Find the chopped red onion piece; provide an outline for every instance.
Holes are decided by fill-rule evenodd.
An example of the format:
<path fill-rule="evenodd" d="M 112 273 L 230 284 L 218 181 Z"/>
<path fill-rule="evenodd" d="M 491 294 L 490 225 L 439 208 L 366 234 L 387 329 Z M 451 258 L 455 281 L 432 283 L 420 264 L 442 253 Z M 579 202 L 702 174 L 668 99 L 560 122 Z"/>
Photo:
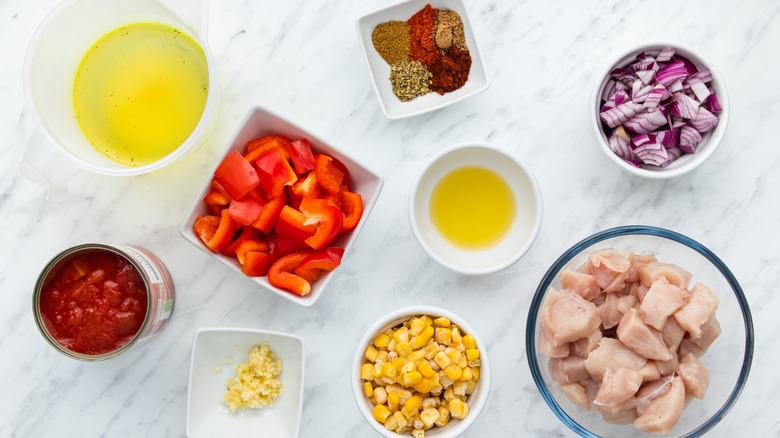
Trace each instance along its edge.
<path fill-rule="evenodd" d="M 683 81 L 682 79 L 678 79 L 671 84 L 667 86 L 669 92 L 671 93 L 675 93 L 683 90 L 684 89 L 683 85 Z"/>
<path fill-rule="evenodd" d="M 686 70 L 688 76 L 697 73 L 698 69 L 695 64 L 686 57 L 682 56 L 676 53 L 672 58 L 672 62 L 682 62 Z"/>
<path fill-rule="evenodd" d="M 630 161 L 639 161 L 639 159 L 633 150 L 630 144 L 631 138 L 622 126 L 618 126 L 608 140 L 611 150 L 622 159 Z"/>
<path fill-rule="evenodd" d="M 693 99 L 687 95 L 682 93 L 676 93 L 671 109 L 672 113 L 685 119 L 692 119 L 696 117 L 697 111 L 700 105 L 699 102 Z"/>
<path fill-rule="evenodd" d="M 656 84 L 648 94 L 644 101 L 644 107 L 651 109 L 657 107 L 661 101 L 670 96 L 666 88 L 661 84 Z"/>
<path fill-rule="evenodd" d="M 602 92 L 601 96 L 601 100 L 603 101 L 607 101 L 617 90 L 616 85 L 616 81 L 613 79 L 609 79 Z"/>
<path fill-rule="evenodd" d="M 656 58 L 657 63 L 658 62 L 667 62 L 671 60 L 673 55 L 675 54 L 675 49 L 671 47 L 664 47 Z"/>
<path fill-rule="evenodd" d="M 699 79 L 703 82 L 705 83 L 710 82 L 712 81 L 712 77 L 711 73 L 709 69 L 705 68 L 691 75 L 689 79 Z"/>
<path fill-rule="evenodd" d="M 663 146 L 667 148 L 671 148 L 679 146 L 679 129 L 670 129 L 672 130 L 657 131 L 656 134 L 658 140 Z"/>
<path fill-rule="evenodd" d="M 651 112 L 638 114 L 629 120 L 624 122 L 624 126 L 629 130 L 638 134 L 646 134 L 655 130 L 662 126 L 666 123 L 666 118 L 664 114 L 660 109 Z"/>
<path fill-rule="evenodd" d="M 716 127 L 718 123 L 718 117 L 713 114 L 703 107 L 699 107 L 696 115 L 693 119 L 688 121 L 688 124 L 694 128 L 700 133 L 708 132 Z"/>
<path fill-rule="evenodd" d="M 709 95 L 707 99 L 704 103 L 705 108 L 709 111 L 714 113 L 722 111 L 722 106 L 721 106 L 716 94 L 714 92 Z"/>
<path fill-rule="evenodd" d="M 651 164 L 659 166 L 671 157 L 667 149 L 658 143 L 648 142 L 634 149 L 634 153 L 646 164 Z"/>
<path fill-rule="evenodd" d="M 704 102 L 711 93 L 709 89 L 705 83 L 701 79 L 690 77 L 687 82 L 690 88 L 690 89 L 695 95 L 699 102 Z"/>
<path fill-rule="evenodd" d="M 610 128 L 614 128 L 625 123 L 637 115 L 637 113 L 643 108 L 640 104 L 628 101 L 624 103 L 600 113 L 601 118 Z"/>
<path fill-rule="evenodd" d="M 684 64 L 681 60 L 667 65 L 661 68 L 656 74 L 656 80 L 663 85 L 668 87 L 677 80 L 685 78 L 688 74 Z"/>
<path fill-rule="evenodd" d="M 651 142 L 656 142 L 655 136 L 653 136 L 646 134 L 635 135 L 631 141 L 633 142 L 634 146 L 634 147 L 638 147 L 646 143 Z"/>
<path fill-rule="evenodd" d="M 666 149 L 669 155 L 669 158 L 665 161 L 660 164 L 659 163 L 659 167 L 666 167 L 681 156 L 683 153 L 680 148 L 676 147 L 672 147 L 674 148 L 670 148 Z"/>
<path fill-rule="evenodd" d="M 696 147 L 698 143 L 702 140 L 701 134 L 694 128 L 686 124 L 680 130 L 680 137 L 679 146 L 681 150 L 685 153 L 692 154 L 696 152 Z"/>

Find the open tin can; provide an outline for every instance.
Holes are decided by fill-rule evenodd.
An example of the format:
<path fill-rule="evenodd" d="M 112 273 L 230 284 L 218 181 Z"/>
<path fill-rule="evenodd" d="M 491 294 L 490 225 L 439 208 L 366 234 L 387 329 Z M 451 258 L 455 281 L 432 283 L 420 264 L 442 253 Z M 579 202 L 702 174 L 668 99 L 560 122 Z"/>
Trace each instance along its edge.
<path fill-rule="evenodd" d="M 86 361 L 97 361 L 109 359 L 149 340 L 166 326 L 174 308 L 174 286 L 170 274 L 160 259 L 146 249 L 131 245 L 118 245 L 91 243 L 76 246 L 63 251 L 54 257 L 43 269 L 36 282 L 32 300 L 34 318 L 39 331 L 49 344 L 62 354 L 75 359 Z M 85 354 L 71 350 L 61 343 L 50 331 L 52 323 L 41 310 L 42 295 L 61 271 L 79 258 L 100 253 L 112 253 L 131 265 L 140 276 L 146 291 L 146 307 L 142 323 L 135 334 L 124 344 L 113 350 L 98 354 Z"/>

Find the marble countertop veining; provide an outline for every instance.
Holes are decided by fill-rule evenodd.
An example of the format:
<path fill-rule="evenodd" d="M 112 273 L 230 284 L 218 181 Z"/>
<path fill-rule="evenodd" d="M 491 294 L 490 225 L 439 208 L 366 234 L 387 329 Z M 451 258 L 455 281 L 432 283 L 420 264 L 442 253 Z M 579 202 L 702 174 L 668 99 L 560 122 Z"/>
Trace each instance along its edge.
<path fill-rule="evenodd" d="M 222 99 L 218 125 L 207 144 L 194 155 L 161 170 L 135 177 L 110 177 L 80 171 L 70 182 L 67 194 L 47 200 L 44 190 L 16 174 L 25 146 L 36 126 L 23 98 L 22 76 L 25 52 L 36 27 L 58 0 L 3 0 L 0 4 L 0 232 L 0 389 L 0 435 L 13 437 L 78 436 L 184 436 L 191 341 L 196 328 L 212 326 L 261 328 L 298 334 L 306 341 L 305 398 L 299 436 L 374 436 L 354 403 L 348 374 L 359 334 L 383 314 L 407 304 L 440 305 L 466 318 L 489 346 L 494 381 L 488 405 L 465 436 L 574 436 L 543 402 L 528 371 L 523 344 L 526 317 L 533 291 L 549 265 L 571 244 L 597 231 L 625 224 L 647 224 L 673 229 L 703 243 L 723 259 L 741 283 L 752 308 L 756 338 L 753 368 L 739 400 L 710 436 L 779 437 L 780 301 L 777 293 L 780 238 L 780 150 L 775 132 L 780 118 L 780 3 L 772 0 L 620 1 L 465 1 L 492 81 L 487 92 L 433 113 L 397 121 L 387 120 L 380 110 L 356 36 L 355 19 L 390 2 L 349 0 L 314 2 L 213 1 L 209 6 L 208 41 L 215 59 Z M 356 244 L 318 303 L 307 309 L 260 290 L 251 281 L 214 262 L 179 236 L 178 228 L 213 163 L 247 111 L 257 103 L 286 116 L 362 161 L 385 179 L 384 189 Z M 680 42 L 709 56 L 724 77 L 733 108 L 724 144 L 706 164 L 690 174 L 668 181 L 640 180 L 619 170 L 598 149 L 587 118 L 587 103 L 598 74 L 623 49 L 659 40 Z M 471 139 L 509 149 L 533 169 L 543 192 L 545 212 L 540 234 L 529 253 L 506 271 L 479 277 L 465 277 L 444 269 L 428 258 L 414 239 L 407 218 L 407 195 L 423 161 L 444 148 Z M 106 362 L 84 363 L 64 357 L 48 346 L 36 329 L 31 312 L 31 291 L 39 271 L 56 252 L 85 242 L 133 243 L 147 248 L 164 260 L 176 284 L 176 306 L 170 325 L 151 342 Z"/>

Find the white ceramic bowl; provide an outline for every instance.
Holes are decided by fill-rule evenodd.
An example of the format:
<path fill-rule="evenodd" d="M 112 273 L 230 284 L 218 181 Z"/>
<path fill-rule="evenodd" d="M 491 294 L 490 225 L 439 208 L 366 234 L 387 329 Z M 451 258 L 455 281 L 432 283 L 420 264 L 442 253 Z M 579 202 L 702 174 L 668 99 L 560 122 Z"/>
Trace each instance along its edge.
<path fill-rule="evenodd" d="M 598 76 L 597 83 L 590 100 L 591 123 L 600 147 L 607 157 L 625 171 L 634 175 L 650 179 L 666 179 L 682 175 L 691 171 L 699 166 L 711 156 L 722 142 L 728 122 L 730 111 L 730 105 L 726 88 L 722 77 L 713 64 L 702 55 L 697 52 L 678 43 L 666 43 L 662 42 L 642 45 L 623 53 L 613 62 L 609 63 L 607 68 Z M 668 166 L 663 168 L 644 164 L 637 168 L 626 162 L 615 154 L 609 147 L 608 138 L 603 129 L 600 117 L 600 110 L 603 105 L 601 94 L 608 81 L 610 72 L 617 67 L 624 67 L 636 61 L 636 55 L 642 52 L 658 53 L 665 47 L 674 47 L 678 53 L 693 62 L 699 69 L 708 68 L 712 75 L 712 87 L 717 95 L 723 110 L 716 114 L 719 119 L 718 125 L 711 131 L 702 134 L 703 139 L 697 146 L 696 153 L 683 155 Z"/>
<path fill-rule="evenodd" d="M 344 257 L 348 257 L 351 248 L 371 212 L 383 185 L 382 178 L 351 157 L 318 138 L 310 132 L 303 129 L 261 107 L 255 107 L 249 112 L 228 144 L 224 153 L 215 163 L 213 167 L 205 178 L 202 188 L 192 205 L 180 229 L 180 233 L 184 238 L 216 260 L 228 266 L 240 275 L 244 275 L 241 271 L 241 266 L 236 257 L 231 257 L 210 251 L 195 233 L 192 227 L 197 217 L 208 213 L 203 199 L 212 190 L 210 182 L 217 167 L 225 157 L 234 151 L 244 153 L 248 141 L 264 135 L 276 134 L 285 136 L 293 140 L 304 138 L 308 139 L 313 151 L 328 154 L 341 161 L 349 169 L 352 191 L 361 195 L 364 209 L 361 220 L 354 229 L 338 237 L 331 246 L 345 248 Z M 312 283 L 311 292 L 303 297 L 271 285 L 266 277 L 246 277 L 272 292 L 305 307 L 311 306 L 318 300 L 333 274 L 338 275 L 339 267 L 333 271 L 324 274 L 317 281 Z"/>
<path fill-rule="evenodd" d="M 364 356 L 365 350 L 377 334 L 400 325 L 414 316 L 427 315 L 434 319 L 443 316 L 462 329 L 463 334 L 470 334 L 475 338 L 480 354 L 480 374 L 475 388 L 467 401 L 469 409 L 468 415 L 462 420 L 451 418 L 445 427 L 434 427 L 425 431 L 425 436 L 433 438 L 454 438 L 464 433 L 475 421 L 487 403 L 491 382 L 491 373 L 487 347 L 470 325 L 460 317 L 450 312 L 440 308 L 429 306 L 411 306 L 396 310 L 382 317 L 366 330 L 357 346 L 353 361 L 351 374 L 352 388 L 355 400 L 361 413 L 368 423 L 380 434 L 388 438 L 398 438 L 400 435 L 388 430 L 384 426 L 373 418 L 373 410 L 374 406 L 366 396 L 360 376 L 360 368 L 366 360 Z"/>
<path fill-rule="evenodd" d="M 440 0 L 436 3 L 425 0 L 411 0 L 383 8 L 359 18 L 356 22 L 358 38 L 364 54 L 375 90 L 384 114 L 391 119 L 398 119 L 418 115 L 439 109 L 477 94 L 487 89 L 489 84 L 484 62 L 465 7 L 462 0 Z M 405 21 L 430 3 L 433 8 L 442 9 L 451 9 L 459 14 L 464 25 L 464 33 L 472 60 L 472 64 L 467 82 L 462 88 L 446 94 L 430 93 L 408 102 L 401 102 L 393 92 L 390 80 L 390 67 L 374 48 L 371 35 L 378 24 L 393 20 Z"/>
<path fill-rule="evenodd" d="M 414 235 L 426 253 L 441 265 L 460 273 L 472 275 L 492 273 L 506 268 L 514 263 L 530 249 L 541 227 L 543 208 L 541 190 L 530 168 L 511 154 L 491 145 L 476 143 L 467 143 L 452 147 L 434 156 L 423 168 L 413 184 L 409 200 L 409 217 Z M 499 174 L 510 187 L 515 197 L 517 212 L 512 226 L 507 235 L 494 245 L 480 249 L 465 249 L 458 247 L 447 241 L 435 227 L 431 219 L 429 206 L 432 193 L 439 180 L 450 172 L 465 166 L 477 166 L 490 169 Z"/>
<path fill-rule="evenodd" d="M 227 328 L 201 328 L 196 331 L 193 342 L 188 388 L 187 405 L 186 433 L 189 438 L 224 436 L 246 436 L 255 435 L 262 431 L 263 436 L 271 436 L 280 438 L 297 437 L 301 416 L 304 386 L 305 356 L 303 338 L 294 335 L 262 330 Z M 266 341 L 269 347 L 282 362 L 282 370 L 278 377 L 282 382 L 283 394 L 274 400 L 273 408 L 267 406 L 262 409 L 240 409 L 232 413 L 222 399 L 226 392 L 225 382 L 236 376 L 235 367 L 247 361 L 251 348 Z M 234 363 L 228 364 L 227 359 L 232 359 Z"/>

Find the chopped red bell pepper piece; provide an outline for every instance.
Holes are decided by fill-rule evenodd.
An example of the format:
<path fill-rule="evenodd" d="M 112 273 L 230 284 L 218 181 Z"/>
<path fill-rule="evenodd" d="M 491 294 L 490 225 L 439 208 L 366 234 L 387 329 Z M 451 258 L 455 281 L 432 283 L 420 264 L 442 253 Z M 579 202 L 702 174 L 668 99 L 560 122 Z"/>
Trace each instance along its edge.
<path fill-rule="evenodd" d="M 230 197 L 222 193 L 218 189 L 213 189 L 203 200 L 206 205 L 208 210 L 211 215 L 219 216 L 224 208 L 227 208 L 231 201 Z"/>
<path fill-rule="evenodd" d="M 290 155 L 296 171 L 300 176 L 306 172 L 315 168 L 315 160 L 308 141 L 306 138 L 291 142 L 288 147 L 289 149 Z"/>
<path fill-rule="evenodd" d="M 309 172 L 305 178 L 300 178 L 291 186 L 291 190 L 294 195 L 299 198 L 309 197 L 314 198 L 321 198 L 325 195 L 325 191 L 319 184 L 317 179 L 316 172 Z"/>
<path fill-rule="evenodd" d="M 220 216 L 201 216 L 196 219 L 194 225 L 194 231 L 209 249 L 214 252 L 218 252 L 227 246 L 233 239 L 236 229 L 236 225 L 234 220 L 230 216 L 226 208 Z"/>
<path fill-rule="evenodd" d="M 281 152 L 285 159 L 289 161 L 291 159 L 289 151 L 290 140 L 286 137 L 278 135 L 267 135 L 262 137 L 252 140 L 247 143 L 247 152 L 244 157 L 249 161 L 253 162 L 263 154 L 268 151 L 276 148 L 280 148 Z"/>
<path fill-rule="evenodd" d="M 345 250 L 341 248 L 330 247 L 309 256 L 301 262 L 301 263 L 293 272 L 310 282 L 316 281 L 326 271 L 331 271 L 340 265 Z"/>
<path fill-rule="evenodd" d="M 267 275 L 273 259 L 272 255 L 264 252 L 256 251 L 249 251 L 244 255 L 245 260 L 242 267 L 242 273 L 248 276 L 253 277 L 263 276 Z"/>
<path fill-rule="evenodd" d="M 236 251 L 236 256 L 241 264 L 245 264 L 245 257 L 248 252 L 253 251 L 264 252 L 268 252 L 269 246 L 266 242 L 258 240 L 252 240 L 248 239 L 243 241 L 237 246 Z"/>
<path fill-rule="evenodd" d="M 314 235 L 317 229 L 315 223 L 307 223 L 308 217 L 301 212 L 285 204 L 282 209 L 275 227 L 276 232 L 280 236 L 285 236 L 302 243 L 307 239 Z"/>
<path fill-rule="evenodd" d="M 313 251 L 304 251 L 287 255 L 280 258 L 272 264 L 268 272 L 268 279 L 271 284 L 277 287 L 289 290 L 299 295 L 303 296 L 307 294 L 311 291 L 311 283 L 300 276 L 293 273 L 294 269 L 298 267 L 302 261 L 315 252 Z"/>
<path fill-rule="evenodd" d="M 263 206 L 262 210 L 257 218 L 252 224 L 252 226 L 267 234 L 271 232 L 276 224 L 282 209 L 285 205 L 287 200 L 287 194 L 283 191 L 281 195 L 277 197 L 269 199 Z"/>
<path fill-rule="evenodd" d="M 342 231 L 353 229 L 359 222 L 363 213 L 363 204 L 361 195 L 347 191 L 341 192 L 344 203 L 344 207 L 342 210 L 344 217 L 342 227 Z"/>
<path fill-rule="evenodd" d="M 258 218 L 262 211 L 266 202 L 253 196 L 248 195 L 238 200 L 233 200 L 230 204 L 228 210 L 231 217 L 238 223 L 242 225 L 250 225 Z"/>
<path fill-rule="evenodd" d="M 315 250 L 321 250 L 330 244 L 341 232 L 343 221 L 343 213 L 335 206 L 324 199 L 306 198 L 301 201 L 300 210 L 306 218 L 303 224 L 308 224 L 312 223 L 316 224 L 316 230 L 314 234 L 304 241 Z"/>
<path fill-rule="evenodd" d="M 230 201 L 232 198 L 223 185 L 216 178 L 212 178 L 211 181 L 211 185 L 214 190 L 216 190 L 224 196 Z"/>
<path fill-rule="evenodd" d="M 318 154 L 316 157 L 316 161 L 315 170 L 319 184 L 329 193 L 335 194 L 340 190 L 342 182 L 344 178 L 344 173 L 335 166 L 332 157 L 324 154 Z"/>
<path fill-rule="evenodd" d="M 250 226 L 243 226 L 237 231 L 241 233 L 229 244 L 221 250 L 222 254 L 229 256 L 236 256 L 236 249 L 243 241 L 248 240 L 258 240 L 262 238 L 262 234 L 259 230 L 254 228 Z"/>
<path fill-rule="evenodd" d="M 216 170 L 214 176 L 222 185 L 232 199 L 240 199 L 251 190 L 260 184 L 260 179 L 253 165 L 240 154 L 235 151 L 226 157 Z"/>
<path fill-rule="evenodd" d="M 297 175 L 288 162 L 282 155 L 281 149 L 276 148 L 262 154 L 256 161 L 257 171 L 260 187 L 266 191 L 270 197 L 275 197 L 280 196 L 286 185 L 291 185 L 297 181 Z"/>
<path fill-rule="evenodd" d="M 281 235 L 277 235 L 276 242 L 278 254 L 279 258 L 280 257 L 290 254 L 303 251 L 311 251 L 311 247 L 309 247 L 306 243 Z"/>

